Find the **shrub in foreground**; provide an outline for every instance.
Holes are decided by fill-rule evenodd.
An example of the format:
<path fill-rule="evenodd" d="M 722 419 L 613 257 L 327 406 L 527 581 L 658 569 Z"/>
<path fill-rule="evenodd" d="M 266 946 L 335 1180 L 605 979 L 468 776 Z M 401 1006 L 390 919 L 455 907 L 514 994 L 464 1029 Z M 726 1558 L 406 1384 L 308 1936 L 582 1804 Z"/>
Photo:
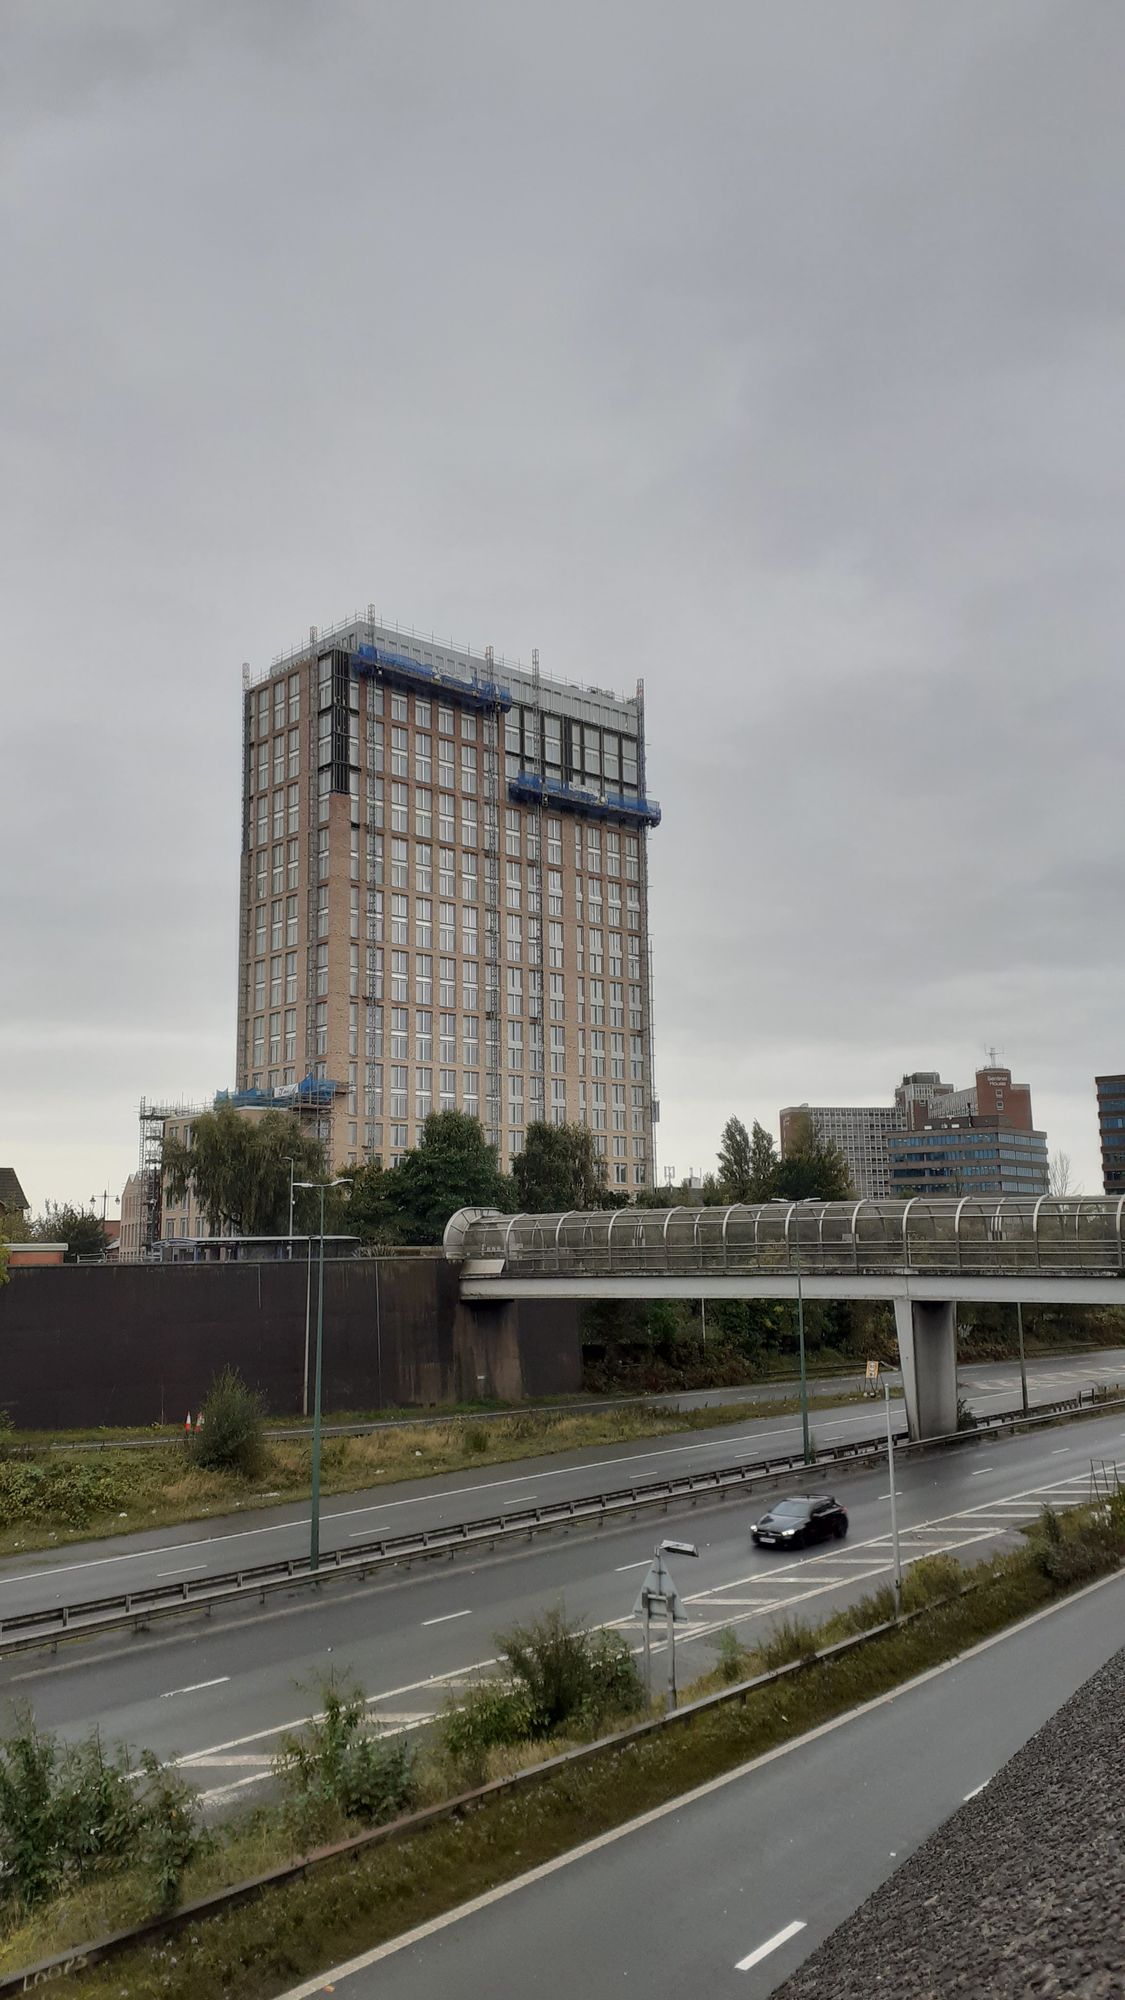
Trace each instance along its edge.
<path fill-rule="evenodd" d="M 266 1453 L 262 1398 L 251 1390 L 237 1370 L 226 1368 L 215 1378 L 203 1406 L 200 1426 L 192 1436 L 191 1451 L 194 1462 L 202 1468 L 235 1472 L 248 1479 L 256 1478 L 263 1469 Z"/>
<path fill-rule="evenodd" d="M 182 1780 L 164 1769 L 152 1753 L 144 1753 L 137 1769 L 124 1749 L 107 1754 L 98 1734 L 69 1746 L 39 1730 L 30 1716 L 21 1716 L 14 1732 L 0 1742 L 0 1902 L 12 1910 L 29 1910 L 59 1892 L 102 1874 L 140 1867 L 154 1878 L 160 1908 L 174 1908 L 185 1870 L 204 1845 L 195 1796 Z"/>
<path fill-rule="evenodd" d="M 414 1804 L 416 1789 L 411 1747 L 405 1736 L 383 1739 L 372 1725 L 361 1688 L 328 1682 L 321 1691 L 322 1710 L 301 1731 L 284 1738 L 275 1767 L 284 1791 L 286 1818 L 301 1843 L 329 1839 L 341 1822 L 370 1827 L 398 1815 Z"/>
<path fill-rule="evenodd" d="M 602 1629 L 589 1632 L 571 1623 L 560 1606 L 531 1623 L 496 1636 L 496 1646 L 507 1671 L 502 1678 L 482 1681 L 455 1705 L 448 1708 L 442 1722 L 442 1745 L 465 1782 L 481 1782 L 490 1749 L 551 1738 L 567 1730 L 581 1734 L 596 1732 L 612 1719 L 630 1716 L 642 1706 L 644 1697 L 640 1676 L 627 1640 L 621 1633 Z"/>

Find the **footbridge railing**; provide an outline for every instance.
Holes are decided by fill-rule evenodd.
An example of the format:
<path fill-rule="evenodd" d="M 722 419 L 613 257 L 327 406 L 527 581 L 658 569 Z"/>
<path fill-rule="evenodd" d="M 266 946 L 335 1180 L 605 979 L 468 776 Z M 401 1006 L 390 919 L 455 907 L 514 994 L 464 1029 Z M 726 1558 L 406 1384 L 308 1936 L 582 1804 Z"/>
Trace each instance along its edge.
<path fill-rule="evenodd" d="M 518 1276 L 688 1276 L 697 1272 L 844 1276 L 909 1274 L 973 1276 L 1125 1276 L 1125 1198 L 963 1197 L 957 1199 L 918 1197 L 903 1201 L 784 1201 L 716 1207 L 633 1208 L 508 1215 L 481 1209 L 461 1209 L 447 1225 L 444 1248 L 451 1259 L 479 1261 Z"/>

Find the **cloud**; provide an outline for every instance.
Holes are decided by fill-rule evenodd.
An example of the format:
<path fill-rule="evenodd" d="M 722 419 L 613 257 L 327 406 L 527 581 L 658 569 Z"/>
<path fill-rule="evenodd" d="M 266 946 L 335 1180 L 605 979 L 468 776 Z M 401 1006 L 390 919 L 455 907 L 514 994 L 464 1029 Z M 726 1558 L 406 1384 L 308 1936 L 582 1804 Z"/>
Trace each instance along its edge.
<path fill-rule="evenodd" d="M 604 685 L 647 681 L 651 780 L 666 816 L 651 845 L 662 1156 L 705 1164 L 728 1111 L 769 1119 L 794 1098 L 887 1098 L 901 1069 L 936 1064 L 963 1082 L 990 1041 L 1031 1084 L 1088 1189 L 1097 1186 L 1093 1072 L 1121 1066 L 1120 560 L 1123 284 L 1117 208 L 1125 149 L 1117 103 L 1125 25 L 1113 8 L 1089 11 L 1080 37 L 1056 0 L 958 0 L 940 9 L 712 0 L 691 11 L 584 0 L 554 15 L 507 0 L 394 4 L 41 7 L 10 8 L 2 213 L 9 253 L 0 357 L 8 394 L 2 531 L 12 576 L 0 725 L 5 836 L 0 973 L 6 1082 L 4 1144 L 38 1200 L 120 1183 L 134 1158 L 139 1095 L 202 1096 L 233 1074 L 240 671 L 369 598 L 386 614 Z"/>

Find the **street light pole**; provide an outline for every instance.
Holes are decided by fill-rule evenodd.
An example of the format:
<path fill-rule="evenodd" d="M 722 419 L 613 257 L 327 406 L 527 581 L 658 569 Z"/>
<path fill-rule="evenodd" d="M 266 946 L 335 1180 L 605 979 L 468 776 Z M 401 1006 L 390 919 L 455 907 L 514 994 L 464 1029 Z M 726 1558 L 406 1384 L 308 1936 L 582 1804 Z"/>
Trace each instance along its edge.
<path fill-rule="evenodd" d="M 802 1430 L 803 1456 L 805 1464 L 811 1463 L 809 1418 L 807 1384 L 805 1336 L 799 1227 L 799 1204 L 794 1203 L 795 1238 L 799 1356 L 800 1399 Z"/>
<path fill-rule="evenodd" d="M 888 1465 L 890 1490 L 891 1534 L 892 1540 L 896 1615 L 902 1615 L 902 1576 L 895 1483 L 894 1442 L 889 1378 L 884 1374 L 883 1383 L 885 1403 Z"/>
<path fill-rule="evenodd" d="M 325 1196 L 327 1189 L 342 1184 L 338 1179 L 327 1183 L 295 1183 L 297 1187 L 316 1189 L 320 1196 L 317 1324 L 315 1353 L 311 1477 L 310 1534 L 310 1570 L 315 1571 L 319 1568 L 320 1489 L 322 1402 L 323 1323 L 325 1240 Z M 306 1402 L 307 1398 L 307 1365 L 306 1361 Z"/>
<path fill-rule="evenodd" d="M 321 1455 L 322 1385 L 324 1272 L 324 1220 L 325 1188 L 323 1183 L 320 1188 L 320 1239 L 318 1277 L 317 1327 L 316 1335 L 311 1485 L 310 1544 L 310 1568 L 315 1571 L 319 1565 L 320 1465 Z"/>
<path fill-rule="evenodd" d="M 287 1162 L 290 1168 L 289 1183 L 288 1228 L 288 1256 L 291 1261 L 293 1255 L 294 1213 L 294 1181 L 295 1161 L 290 1157 Z"/>
<path fill-rule="evenodd" d="M 1021 1392 L 1022 1411 L 1025 1416 L 1028 1414 L 1029 1406 L 1024 1337 L 1022 1303 L 1016 1303 Z"/>

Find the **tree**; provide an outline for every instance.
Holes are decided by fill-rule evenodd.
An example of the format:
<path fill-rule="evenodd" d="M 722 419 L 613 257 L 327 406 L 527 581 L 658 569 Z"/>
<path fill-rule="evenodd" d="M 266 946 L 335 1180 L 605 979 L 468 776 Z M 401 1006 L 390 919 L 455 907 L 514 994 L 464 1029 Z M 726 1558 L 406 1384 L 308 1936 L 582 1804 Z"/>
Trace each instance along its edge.
<path fill-rule="evenodd" d="M 528 1125 L 523 1150 L 513 1162 L 512 1171 L 516 1204 L 524 1213 L 546 1213 L 595 1208 L 605 1203 L 605 1166 L 595 1151 L 592 1132 L 585 1126 L 566 1123 L 555 1125 L 536 1120 Z"/>
<path fill-rule="evenodd" d="M 387 1210 L 386 1191 L 388 1177 L 380 1161 L 374 1160 L 361 1167 L 347 1169 L 342 1172 L 344 1203 L 341 1218 L 343 1228 L 366 1245 L 391 1242 L 392 1238 Z"/>
<path fill-rule="evenodd" d="M 92 1210 L 79 1209 L 70 1204 L 57 1204 L 47 1201 L 41 1214 L 30 1227 L 30 1240 L 67 1244 L 65 1263 L 74 1263 L 80 1260 L 95 1260 L 105 1258 L 107 1240 L 102 1221 Z"/>
<path fill-rule="evenodd" d="M 188 1144 L 172 1140 L 164 1146 L 164 1166 L 172 1199 L 182 1201 L 190 1187 L 213 1235 L 224 1231 L 247 1236 L 285 1235 L 288 1226 L 291 1161 L 294 1181 L 324 1181 L 327 1175 L 322 1145 L 303 1131 L 295 1114 L 268 1110 L 257 1120 L 240 1115 L 233 1105 L 225 1104 L 195 1119 Z M 295 1199 L 295 1227 L 302 1235 L 319 1227 L 319 1197 L 299 1191 Z"/>
<path fill-rule="evenodd" d="M 769 1201 L 775 1194 L 779 1161 L 773 1134 L 755 1120 L 752 1128 L 750 1170 L 750 1201 L 762 1203 Z"/>
<path fill-rule="evenodd" d="M 8 1281 L 8 1269 L 9 1255 L 7 1244 L 0 1239 L 0 1287 Z"/>
<path fill-rule="evenodd" d="M 853 1192 L 844 1155 L 839 1149 L 825 1142 L 810 1119 L 802 1118 L 794 1127 L 795 1144 L 785 1158 L 778 1163 L 775 1176 L 775 1194 L 790 1200 L 814 1199 L 831 1200 L 847 1199 Z"/>
<path fill-rule="evenodd" d="M 1058 1198 L 1075 1197 L 1082 1191 L 1075 1185 L 1070 1154 L 1060 1149 L 1051 1157 L 1048 1172 L 1049 1193 Z"/>
<path fill-rule="evenodd" d="M 469 1206 L 508 1209 L 511 1186 L 499 1171 L 494 1148 L 487 1144 L 479 1120 L 463 1112 L 444 1111 L 432 1114 L 425 1120 L 421 1142 L 384 1175 L 383 1192 L 387 1224 L 393 1241 L 405 1245 L 440 1245 L 447 1221 L 458 1208 Z"/>
<path fill-rule="evenodd" d="M 718 1156 L 718 1179 L 726 1200 L 731 1203 L 744 1203 L 750 1199 L 752 1176 L 752 1153 L 750 1137 L 744 1124 L 740 1119 L 732 1115 L 723 1127 Z"/>

